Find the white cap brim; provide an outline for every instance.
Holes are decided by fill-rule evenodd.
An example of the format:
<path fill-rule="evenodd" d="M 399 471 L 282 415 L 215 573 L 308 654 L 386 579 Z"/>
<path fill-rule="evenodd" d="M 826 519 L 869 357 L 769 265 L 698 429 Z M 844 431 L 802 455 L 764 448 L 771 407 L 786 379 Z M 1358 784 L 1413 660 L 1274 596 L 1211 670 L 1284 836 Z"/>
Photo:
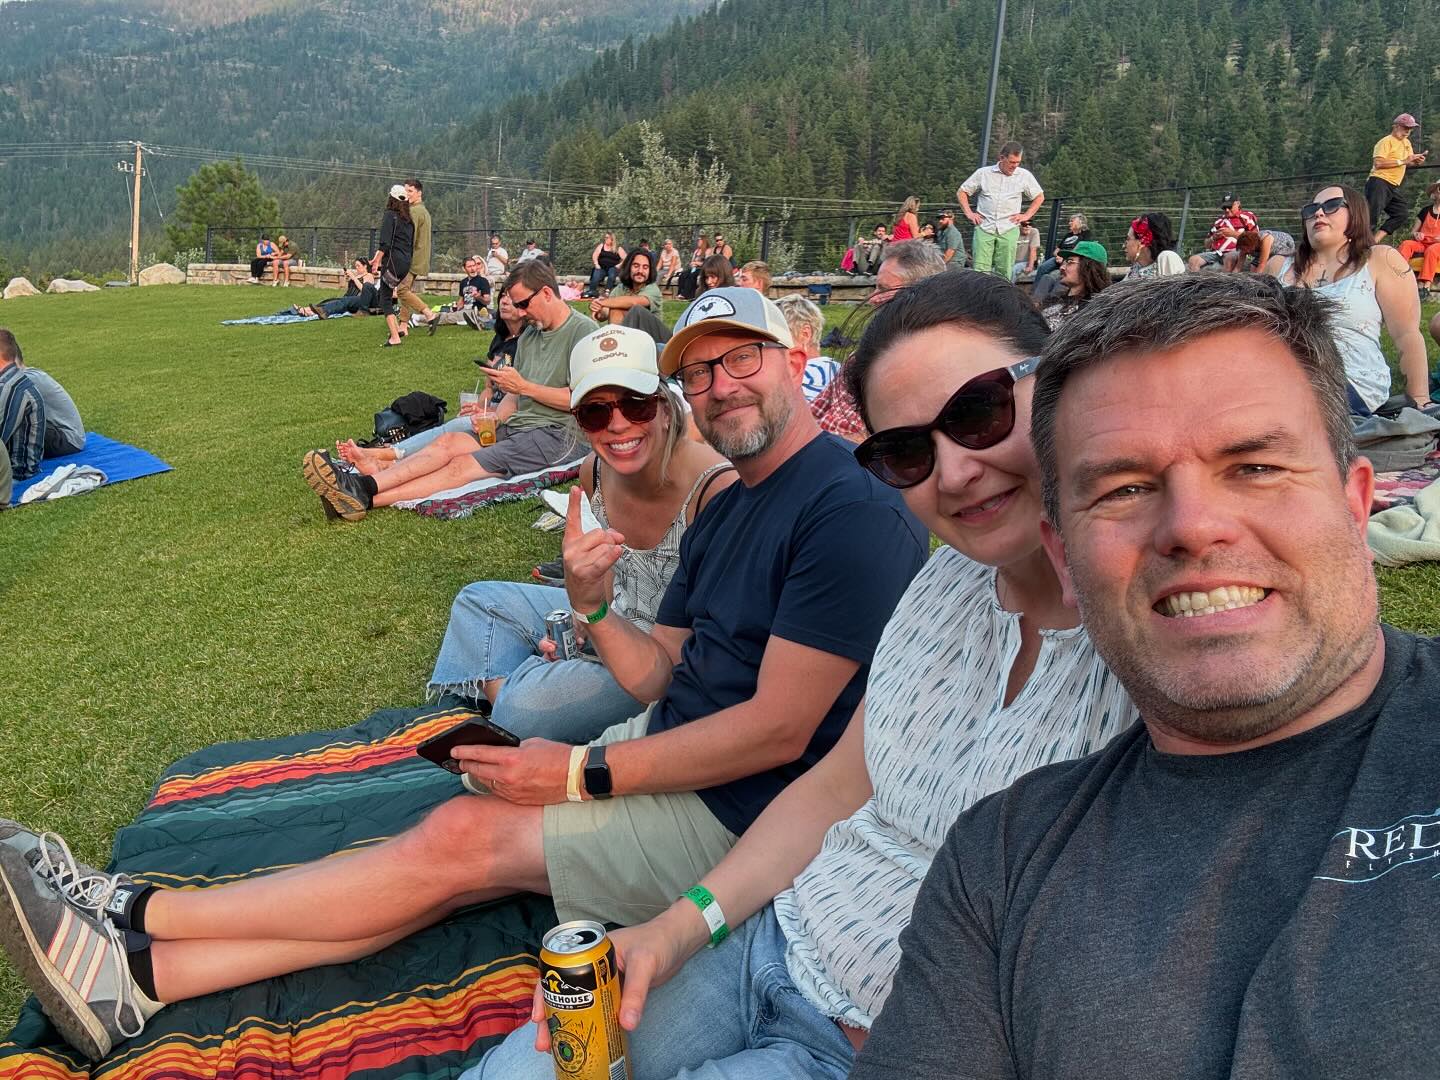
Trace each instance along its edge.
<path fill-rule="evenodd" d="M 598 389 L 608 387 L 617 387 L 630 390 L 643 395 L 649 395 L 656 392 L 660 384 L 659 374 L 622 367 L 614 367 L 592 371 L 571 388 L 571 408 L 578 406 L 585 396 Z"/>

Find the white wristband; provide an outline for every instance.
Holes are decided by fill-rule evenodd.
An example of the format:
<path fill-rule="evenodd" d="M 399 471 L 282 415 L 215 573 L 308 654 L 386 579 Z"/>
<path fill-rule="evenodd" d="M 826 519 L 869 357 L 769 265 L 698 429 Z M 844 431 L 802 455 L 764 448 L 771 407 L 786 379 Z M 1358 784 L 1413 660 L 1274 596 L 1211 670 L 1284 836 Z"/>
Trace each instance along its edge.
<path fill-rule="evenodd" d="M 580 788 L 580 784 L 585 756 L 588 747 L 584 745 L 572 747 L 567 776 L 567 788 L 566 797 L 569 802 L 582 802 L 583 798 Z"/>

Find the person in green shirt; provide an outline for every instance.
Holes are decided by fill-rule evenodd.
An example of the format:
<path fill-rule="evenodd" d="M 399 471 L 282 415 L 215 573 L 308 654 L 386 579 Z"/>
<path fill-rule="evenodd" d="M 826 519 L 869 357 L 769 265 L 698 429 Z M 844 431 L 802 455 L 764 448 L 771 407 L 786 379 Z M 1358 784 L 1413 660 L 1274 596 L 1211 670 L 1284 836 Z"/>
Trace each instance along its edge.
<path fill-rule="evenodd" d="M 656 282 L 652 254 L 645 250 L 636 250 L 628 254 L 620 266 L 619 275 L 620 284 L 605 298 L 592 300 L 590 306 L 591 315 L 597 321 L 639 329 L 647 333 L 659 344 L 667 343 L 672 333 L 663 320 L 662 307 L 663 298 Z"/>
<path fill-rule="evenodd" d="M 432 234 L 431 218 L 423 202 L 423 183 L 417 179 L 411 179 L 404 182 L 406 200 L 409 205 L 414 231 L 413 252 L 410 270 L 394 292 L 401 309 L 402 322 L 409 322 L 407 312 L 417 315 L 427 324 L 439 318 L 438 314 L 433 314 L 423 300 L 413 289 L 414 281 L 429 274 L 432 246 L 431 238 Z"/>
<path fill-rule="evenodd" d="M 553 269 L 542 259 L 519 264 L 506 281 L 505 292 L 527 323 L 519 337 L 513 366 L 481 366 L 492 386 L 505 394 L 490 422 L 496 423 L 492 441 L 488 426 L 465 414 L 442 426 L 441 433 L 421 449 L 406 453 L 401 447 L 349 448 L 343 455 L 355 471 L 343 467 L 324 451 L 310 451 L 304 457 L 303 474 L 330 516 L 358 522 L 372 509 L 424 498 L 483 479 L 508 478 L 537 472 L 580 459 L 588 450 L 570 415 L 570 355 L 576 344 L 599 327 L 596 321 L 574 310 L 562 299 Z"/>

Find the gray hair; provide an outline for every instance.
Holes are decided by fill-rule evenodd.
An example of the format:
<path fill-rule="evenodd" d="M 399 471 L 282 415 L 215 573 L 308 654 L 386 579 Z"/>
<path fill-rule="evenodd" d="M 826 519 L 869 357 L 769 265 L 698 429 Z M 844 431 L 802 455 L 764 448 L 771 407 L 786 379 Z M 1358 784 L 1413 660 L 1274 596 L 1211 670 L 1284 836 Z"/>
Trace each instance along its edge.
<path fill-rule="evenodd" d="M 883 263 L 899 271 L 904 280 L 902 284 L 909 285 L 936 274 L 944 272 L 947 268 L 942 254 L 937 245 L 919 240 L 907 240 L 889 245 L 884 252 Z"/>
<path fill-rule="evenodd" d="M 1002 159 L 1014 155 L 1023 155 L 1023 147 L 1019 142 L 1011 140 L 1006 142 L 1001 146 L 996 159 Z"/>
<path fill-rule="evenodd" d="M 791 294 L 778 301 L 777 306 L 782 314 L 793 337 L 797 339 L 801 328 L 809 328 L 811 343 L 818 348 L 824 331 L 824 316 L 817 304 L 798 294 Z"/>
<path fill-rule="evenodd" d="M 1357 455 L 1350 422 L 1344 367 L 1332 335 L 1331 316 L 1335 305 L 1308 289 L 1282 286 L 1273 279 L 1258 275 L 1196 274 L 1143 280 L 1107 290 L 1085 305 L 1050 338 L 1043 350 L 1032 407 L 1031 435 L 1040 470 L 1045 514 L 1054 527 L 1060 527 L 1056 440 L 1057 413 L 1064 386 L 1072 375 L 1128 352 L 1170 350 L 1221 330 L 1256 329 L 1271 335 L 1286 346 L 1304 371 L 1316 400 L 1337 466 L 1343 478 Z"/>

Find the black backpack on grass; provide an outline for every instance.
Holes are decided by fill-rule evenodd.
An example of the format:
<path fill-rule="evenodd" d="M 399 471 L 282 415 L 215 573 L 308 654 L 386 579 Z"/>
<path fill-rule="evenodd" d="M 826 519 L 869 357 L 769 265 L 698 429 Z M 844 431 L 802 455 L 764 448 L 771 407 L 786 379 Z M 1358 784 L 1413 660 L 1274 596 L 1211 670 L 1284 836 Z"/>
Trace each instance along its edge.
<path fill-rule="evenodd" d="M 393 444 L 411 436 L 438 426 L 445 422 L 447 402 L 422 391 L 413 391 L 393 401 L 388 408 L 376 413 L 374 419 L 374 438 L 368 445 Z"/>

